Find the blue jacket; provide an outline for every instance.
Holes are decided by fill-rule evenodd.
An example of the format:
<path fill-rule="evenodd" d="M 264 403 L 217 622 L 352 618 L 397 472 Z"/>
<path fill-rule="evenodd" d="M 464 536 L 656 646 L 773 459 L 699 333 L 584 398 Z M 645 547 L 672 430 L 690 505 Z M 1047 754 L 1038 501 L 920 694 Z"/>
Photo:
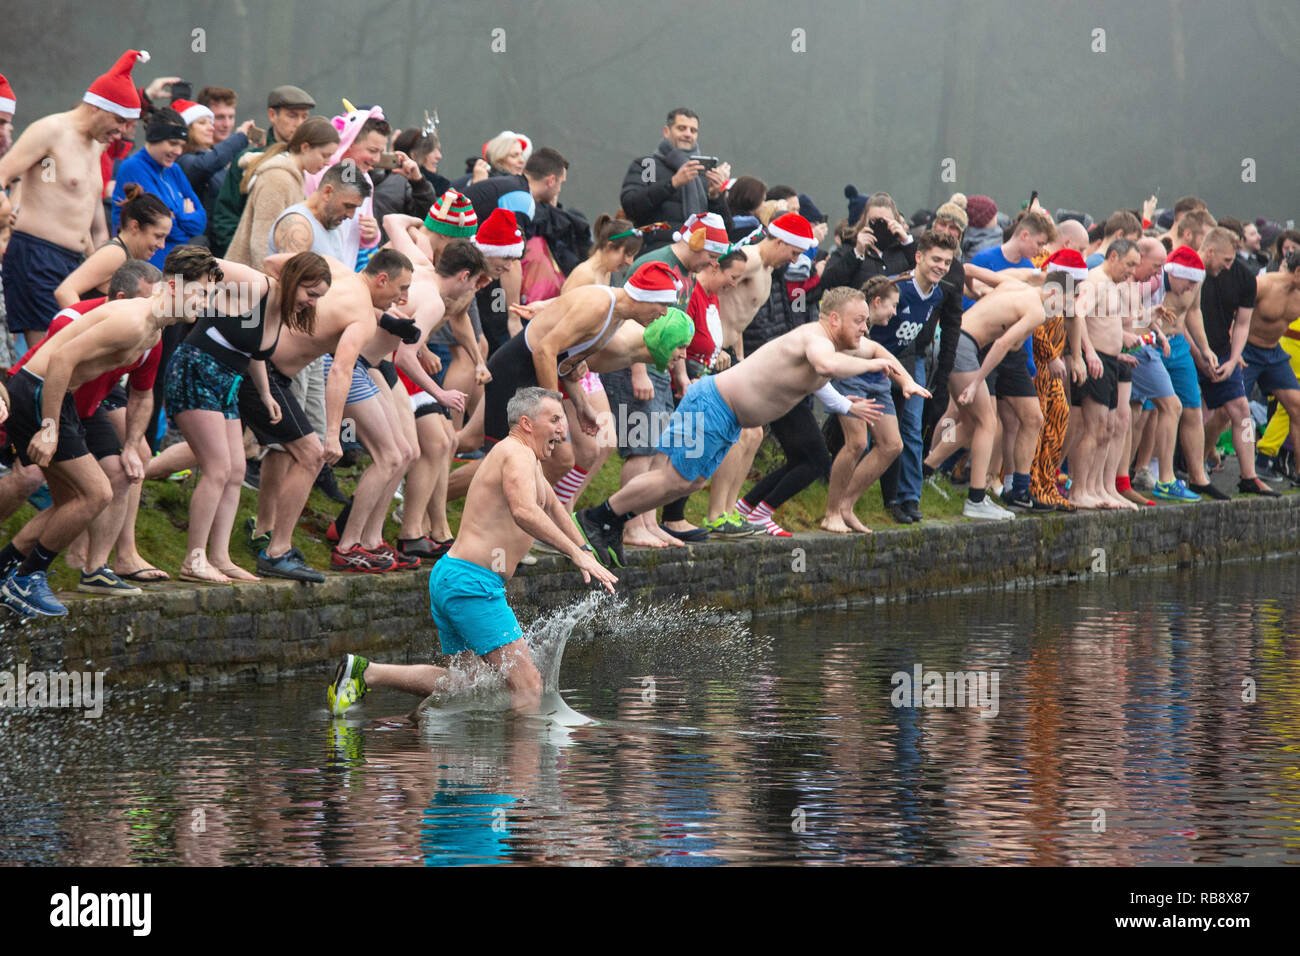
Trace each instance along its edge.
<path fill-rule="evenodd" d="M 121 162 L 118 168 L 116 182 L 112 196 L 114 233 L 120 226 L 120 204 L 125 198 L 125 186 L 130 183 L 137 183 L 146 191 L 158 196 L 172 212 L 174 225 L 164 248 L 151 257 L 150 262 L 161 269 L 167 255 L 174 246 L 188 243 L 195 237 L 204 233 L 207 220 L 202 202 L 179 164 L 164 168 L 144 148 Z M 183 212 L 184 202 L 187 198 L 191 201 L 193 212 Z"/>

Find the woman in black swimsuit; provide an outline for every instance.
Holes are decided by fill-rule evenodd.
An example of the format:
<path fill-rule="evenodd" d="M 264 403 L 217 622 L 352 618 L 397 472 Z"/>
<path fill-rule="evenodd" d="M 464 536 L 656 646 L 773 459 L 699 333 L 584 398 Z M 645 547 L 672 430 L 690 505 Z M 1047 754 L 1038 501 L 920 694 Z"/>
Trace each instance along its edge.
<path fill-rule="evenodd" d="M 126 201 L 121 205 L 119 234 L 97 250 L 63 280 L 53 293 L 60 308 L 66 308 L 83 299 L 106 295 L 112 274 L 129 259 L 148 260 L 164 246 L 173 224 L 171 212 L 158 196 L 145 192 L 138 184 L 130 183 L 125 188 Z"/>
<path fill-rule="evenodd" d="M 236 396 L 243 377 L 250 374 L 273 420 L 279 419 L 279 409 L 270 394 L 265 362 L 274 351 L 283 327 L 310 334 L 315 323 L 315 302 L 330 289 L 330 270 L 325 258 L 309 251 L 290 256 L 267 257 L 266 266 L 279 269 L 278 280 L 241 264 L 218 260 L 226 277 L 212 296 L 209 309 L 176 350 L 167 370 L 165 392 L 167 417 L 176 423 L 196 456 L 201 476 L 191 499 L 187 556 L 180 570 L 181 579 L 213 583 L 228 583 L 232 580 L 259 580 L 255 575 L 235 565 L 229 554 L 229 542 L 238 506 L 244 471 L 244 446 Z"/>

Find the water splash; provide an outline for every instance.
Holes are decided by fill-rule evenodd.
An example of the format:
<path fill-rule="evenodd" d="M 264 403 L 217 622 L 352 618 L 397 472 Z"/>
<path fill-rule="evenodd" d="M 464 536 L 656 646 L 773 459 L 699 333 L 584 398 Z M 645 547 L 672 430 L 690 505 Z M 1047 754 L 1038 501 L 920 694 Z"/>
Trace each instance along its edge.
<path fill-rule="evenodd" d="M 569 708 L 559 693 L 559 680 L 564 651 L 570 641 L 600 641 L 601 645 L 626 652 L 671 658 L 675 664 L 689 669 L 693 661 L 708 661 L 711 665 L 739 669 L 752 664 L 764 653 L 770 641 L 753 637 L 741 616 L 708 607 L 688 607 L 685 595 L 675 604 L 634 605 L 627 599 L 596 590 L 576 602 L 543 614 L 524 629 L 524 638 L 543 682 L 542 717 L 566 727 L 596 722 Z M 503 673 L 479 661 L 469 666 L 451 666 L 446 689 L 426 699 L 419 707 L 421 718 L 509 710 L 511 698 Z"/>

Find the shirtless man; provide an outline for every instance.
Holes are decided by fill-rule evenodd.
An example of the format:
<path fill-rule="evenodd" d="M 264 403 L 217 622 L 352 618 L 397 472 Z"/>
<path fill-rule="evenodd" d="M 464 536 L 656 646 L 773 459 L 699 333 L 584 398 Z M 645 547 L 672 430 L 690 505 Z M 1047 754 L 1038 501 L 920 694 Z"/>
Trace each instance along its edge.
<path fill-rule="evenodd" d="M 1131 278 L 1137 284 L 1142 304 L 1142 316 L 1136 321 L 1139 333 L 1148 327 L 1157 337 L 1157 343 L 1142 346 L 1136 353 L 1138 364 L 1133 370 L 1131 441 L 1134 445 L 1132 487 L 1126 494 L 1131 500 L 1137 492 L 1151 491 L 1154 496 L 1166 500 L 1198 501 L 1199 497 L 1174 476 L 1173 461 L 1182 406 L 1163 358 L 1172 355 L 1172 348 L 1163 329 L 1164 313 L 1161 309 L 1169 285 L 1164 267 L 1169 257 L 1163 245 L 1155 237 L 1142 237 L 1137 243 L 1140 261 Z M 1157 460 L 1158 475 L 1153 476 L 1148 466 L 1154 453 Z"/>
<path fill-rule="evenodd" d="M 676 272 L 663 263 L 651 262 L 639 268 L 621 289 L 610 286 L 581 286 L 546 303 L 535 313 L 526 327 L 493 354 L 488 366 L 492 379 L 486 386 L 483 407 L 484 434 L 489 442 L 502 440 L 508 432 L 505 409 L 518 388 L 535 385 L 556 392 L 561 378 L 565 379 L 567 396 L 572 403 L 585 433 L 595 435 L 600 427 L 579 383 L 586 370 L 584 359 L 604 348 L 626 319 L 647 327 L 677 301 L 681 280 Z M 449 476 L 448 498 L 463 497 L 481 460 L 466 464 Z"/>
<path fill-rule="evenodd" d="M 742 247 L 748 263 L 735 287 L 719 291 L 719 315 L 723 328 L 723 347 L 735 349 L 738 360 L 744 358 L 743 334 L 754 318 L 759 308 L 770 297 L 772 270 L 791 264 L 806 249 L 813 238 L 810 224 L 797 214 L 787 213 L 773 220 L 767 229 L 766 237 L 756 244 Z"/>
<path fill-rule="evenodd" d="M 367 391 L 375 387 L 356 360 L 377 329 L 376 311 L 384 312 L 403 299 L 411 283 L 411 261 L 391 250 L 376 252 L 362 273 L 357 273 L 331 258 L 331 290 L 316 303 L 315 331 L 307 335 L 284 328 L 271 359 L 266 364 L 270 392 L 282 415 L 273 421 L 251 376 L 240 384 L 239 399 L 240 416 L 261 443 L 272 448 L 263 462 L 256 523 L 249 533 L 257 554 L 258 573 L 312 583 L 323 583 L 324 575 L 308 566 L 301 553 L 292 547 L 292 534 L 323 463 L 335 463 L 342 455 L 340 434 L 344 406 L 353 390 Z M 312 361 L 325 354 L 333 356 L 325 387 L 326 435 L 323 446 L 290 388 L 292 377 Z"/>
<path fill-rule="evenodd" d="M 545 478 L 540 465 L 566 437 L 566 418 L 559 393 L 533 386 L 518 390 L 508 404 L 509 433 L 487 453 L 468 491 L 464 516 L 456 542 L 429 576 L 431 609 L 443 653 L 455 657 L 462 668 L 482 661 L 501 674 L 511 692 L 513 711 L 528 713 L 536 711 L 544 688 L 515 616 L 506 602 L 505 585 L 537 538 L 571 559 L 587 584 L 594 578 L 612 594 L 617 578 L 596 561 Z M 326 695 L 332 714 L 341 715 L 373 687 L 389 687 L 425 697 L 447 688 L 448 669 L 431 665 L 384 665 L 346 654 Z"/>
<path fill-rule="evenodd" d="M 1089 271 L 1089 277 L 1080 284 L 1075 319 L 1069 327 L 1073 383 L 1071 403 L 1080 409 L 1076 436 L 1066 451 L 1071 465 L 1071 502 L 1080 508 L 1138 508 L 1118 492 L 1110 469 L 1117 466 L 1121 452 L 1113 449 L 1114 442 L 1123 442 L 1120 418 L 1114 413 L 1127 407 L 1132 381 L 1123 381 L 1120 372 L 1121 363 L 1131 367 L 1136 363 L 1132 356 L 1121 354 L 1124 347 L 1124 312 L 1130 307 L 1123 289 L 1141 258 L 1134 243 L 1124 238 L 1113 241 L 1102 263 Z"/>
<path fill-rule="evenodd" d="M 468 199 L 454 190 L 447 190 L 431 207 L 424 220 L 395 213 L 384 216 L 383 223 L 389 246 L 406 255 L 418 269 L 413 289 L 418 285 L 421 265 L 430 269 L 436 265 L 443 249 L 455 239 L 475 239 L 478 226 L 476 214 Z M 445 387 L 465 392 L 469 396 L 480 392 L 490 377 L 479 342 L 483 335 L 476 319 L 476 310 L 471 314 L 474 296 L 473 292 L 445 299 L 447 321 L 435 332 L 434 341 L 450 341 L 452 362 L 445 370 L 443 381 Z M 489 256 L 478 288 L 483 288 L 509 271 L 512 259 L 501 256 Z M 466 407 L 453 418 L 462 424 L 477 402 L 467 398 Z"/>
<path fill-rule="evenodd" d="M 222 272 L 209 252 L 199 247 L 179 246 L 167 255 L 164 280 L 150 297 L 111 301 L 60 330 L 9 382 L 10 412 L 5 428 L 21 463 L 42 468 L 55 503 L 28 522 L 10 544 L 24 559 L 0 588 L 0 600 L 23 617 L 66 615 L 67 609 L 54 598 L 45 576 L 52 562 L 109 504 L 112 492 L 109 480 L 87 448 L 72 391 L 112 370 L 133 365 L 145 352 L 159 343 L 162 329 L 183 320 L 191 321 L 206 308 L 211 283 L 222 280 Z M 124 448 L 123 465 L 130 480 L 141 480 L 144 472 L 133 448 Z"/>
<path fill-rule="evenodd" d="M 795 213 L 786 213 L 773 219 L 766 229 L 766 237 L 756 246 L 746 246 L 747 269 L 734 289 L 719 293 L 719 313 L 723 328 L 724 345 L 734 348 L 738 361 L 744 358 L 747 328 L 751 347 L 755 349 L 785 331 L 792 320 L 784 314 L 766 331 L 751 326 L 761 307 L 770 301 L 773 270 L 786 267 L 806 251 L 815 250 L 818 242 L 810 222 Z M 770 422 L 771 433 L 782 449 L 785 460 L 781 466 L 763 476 L 734 506 L 735 512 L 748 526 L 771 536 L 790 536 L 775 520 L 774 511 L 814 481 L 830 473 L 831 459 L 810 407 L 801 402 Z M 728 460 L 724 483 L 739 485 L 751 465 L 753 456 L 740 449 Z M 834 398 L 833 388 L 826 393 Z"/>
<path fill-rule="evenodd" d="M 100 156 L 103 146 L 122 138 L 140 115 L 140 99 L 129 74 L 135 62 L 148 60 L 148 54 L 131 50 L 124 53 L 112 70 L 95 81 L 74 109 L 39 119 L 28 127 L 9 152 L 0 158 L 0 190 L 8 189 L 15 180 L 22 179 L 17 219 L 3 259 L 3 281 L 8 325 L 14 335 L 17 354 L 23 354 L 40 339 L 58 308 L 53 291 L 93 247 L 92 228 L 105 233 Z"/>
<path fill-rule="evenodd" d="M 1202 400 L 1196 365 L 1191 350 L 1193 344 L 1200 355 L 1214 355 L 1207 341 L 1200 309 L 1200 291 L 1205 272 L 1203 261 L 1195 249 L 1182 245 L 1170 253 L 1163 267 L 1163 298 L 1159 300 L 1153 314 L 1169 344 L 1169 353 L 1160 355 L 1182 410 L 1179 417 L 1178 434 L 1188 471 L 1187 489 L 1203 497 L 1224 500 L 1228 498 L 1211 483 L 1205 469 Z M 1143 402 L 1145 410 L 1154 407 L 1154 401 Z"/>
<path fill-rule="evenodd" d="M 949 405 L 941 420 L 956 421 L 956 428 L 936 428 L 931 452 L 922 462 L 926 477 L 960 448 L 970 448 L 970 486 L 962 515 L 973 519 L 1008 520 L 1015 514 L 989 500 L 985 492 L 997 425 L 997 420 L 986 379 L 1006 355 L 1017 349 L 1047 320 L 1047 306 L 1058 311 L 1074 286 L 1063 271 L 1048 271 L 1038 289 L 1008 275 L 1011 270 L 996 272 L 967 263 L 965 277 L 993 286 L 993 291 L 983 296 L 963 314 L 960 339 L 949 380 Z"/>
<path fill-rule="evenodd" d="M 359 439 L 370 453 L 373 462 L 358 482 L 353 500 L 335 523 L 340 538 L 331 560 L 334 570 L 385 570 L 387 547 L 383 539 L 383 524 L 399 483 L 422 453 L 413 397 L 399 377 L 398 370 L 421 389 L 419 407 L 431 410 L 464 408 L 465 392 L 442 389 L 425 370 L 418 357 L 423 342 L 445 319 L 444 297 L 458 298 L 474 290 L 486 267 L 485 259 L 469 239 L 456 239 L 443 250 L 436 267 L 416 266 L 403 310 L 411 317 L 384 315 L 371 339 L 359 353 L 378 392 L 373 397 L 345 406 L 345 415 L 355 423 Z M 444 487 L 453 439 L 448 418 L 433 414 L 424 441 L 441 465 Z M 424 543 L 417 534 L 400 537 L 393 567 L 417 568 L 423 557 L 434 558 L 434 545 Z M 430 474 L 415 499 L 407 495 L 403 525 L 408 508 L 414 525 L 428 503 L 434 476 Z M 468 332 L 468 316 L 460 317 Z"/>
<path fill-rule="evenodd" d="M 1278 272 L 1258 275 L 1255 305 L 1252 313 L 1248 342 L 1242 354 L 1247 366 L 1244 372 L 1247 397 L 1251 394 L 1257 382 L 1264 391 L 1271 392 L 1285 411 L 1288 418 L 1292 447 L 1300 450 L 1300 384 L 1291 365 L 1291 358 L 1279 343 L 1284 335 L 1289 333 L 1289 327 L 1300 315 L 1300 251 L 1293 251 L 1284 260 Z"/>
<path fill-rule="evenodd" d="M 925 394 L 887 351 L 863 336 L 868 320 L 868 307 L 861 291 L 843 287 L 828 291 L 822 301 L 819 322 L 804 324 L 764 344 L 747 359 L 718 374 L 694 381 L 660 437 L 655 465 L 598 506 L 580 511 L 576 519 L 602 563 L 623 566 L 622 528 L 629 519 L 702 487 L 737 439 L 743 427 L 758 427 L 781 417 L 802 400 L 835 380 L 873 371 L 885 371 L 902 384 L 905 394 Z M 863 420 L 875 409 L 870 402 L 856 397 L 850 400 Z"/>

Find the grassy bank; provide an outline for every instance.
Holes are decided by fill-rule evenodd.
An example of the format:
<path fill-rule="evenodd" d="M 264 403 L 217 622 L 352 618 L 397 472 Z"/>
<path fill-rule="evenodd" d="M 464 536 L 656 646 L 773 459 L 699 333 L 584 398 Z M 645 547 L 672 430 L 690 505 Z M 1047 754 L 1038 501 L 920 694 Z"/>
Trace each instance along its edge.
<path fill-rule="evenodd" d="M 189 499 L 197 478 L 192 476 L 183 481 L 146 482 L 136 529 L 139 551 L 147 559 L 175 576 L 185 555 Z M 314 489 L 293 540 L 312 566 L 322 569 L 329 568 L 330 545 L 325 533 L 340 507 Z M 825 509 L 827 484 L 819 480 L 782 506 L 775 515 L 779 523 L 792 532 L 817 531 Z M 947 500 L 929 484 L 924 486 L 921 507 L 928 521 L 960 521 L 966 488 L 940 484 L 949 494 Z M 244 528 L 246 519 L 256 514 L 257 493 L 244 489 L 230 549 L 233 559 L 248 570 L 255 570 L 254 555 L 246 543 Z M 618 489 L 622 462 L 616 454 L 605 464 L 579 500 L 579 507 L 596 504 Z M 855 513 L 870 527 L 881 531 L 895 526 L 884 507 L 878 483 L 859 500 Z M 779 467 L 784 459 L 778 446 L 769 438 L 761 447 L 744 488 L 748 489 L 759 476 Z M 51 582 L 54 589 L 75 589 L 79 575 L 59 559 L 52 570 Z M 707 519 L 708 489 L 691 496 L 685 514 L 696 525 Z M 36 512 L 30 504 L 26 504 L 0 527 L 5 542 Z M 340 487 L 349 494 L 362 470 L 359 466 L 337 471 Z M 451 502 L 447 512 L 454 532 L 459 526 L 463 501 Z M 386 537 L 393 542 L 399 528 L 390 520 Z M 1162 503 L 1158 507 L 1189 507 Z"/>

